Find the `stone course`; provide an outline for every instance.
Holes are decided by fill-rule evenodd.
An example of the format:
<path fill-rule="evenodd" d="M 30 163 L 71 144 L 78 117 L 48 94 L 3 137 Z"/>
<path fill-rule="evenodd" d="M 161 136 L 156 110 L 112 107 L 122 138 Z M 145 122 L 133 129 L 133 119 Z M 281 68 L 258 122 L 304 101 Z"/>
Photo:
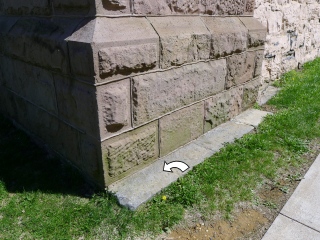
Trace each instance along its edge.
<path fill-rule="evenodd" d="M 258 97 L 259 89 L 266 80 L 266 68 L 271 79 L 284 69 L 296 66 L 297 58 L 309 59 L 316 56 L 315 50 L 319 45 L 316 40 L 320 35 L 317 30 L 311 30 L 319 24 L 319 4 L 312 0 L 307 3 L 294 2 L 291 9 L 287 0 L 271 3 L 261 0 L 185 0 L 65 0 L 25 0 L 0 0 L 0 111 L 14 120 L 46 144 L 58 154 L 78 167 L 92 182 L 105 187 L 146 167 L 162 156 L 166 155 L 215 127 L 231 119 L 254 105 Z M 306 31 L 296 27 L 298 22 L 304 20 Z M 290 13 L 292 17 L 288 17 L 283 13 Z"/>

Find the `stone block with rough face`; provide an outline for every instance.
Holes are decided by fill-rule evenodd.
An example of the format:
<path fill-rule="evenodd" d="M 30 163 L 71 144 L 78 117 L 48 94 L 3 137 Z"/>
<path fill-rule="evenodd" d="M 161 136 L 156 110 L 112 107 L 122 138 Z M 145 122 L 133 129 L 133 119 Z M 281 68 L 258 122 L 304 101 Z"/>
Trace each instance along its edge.
<path fill-rule="evenodd" d="M 229 120 L 234 117 L 238 115 L 242 110 L 243 86 L 238 86 L 240 87 L 233 88 L 226 91 L 218 94 L 210 98 L 205 101 L 205 122 L 204 131 L 206 132 Z"/>
<path fill-rule="evenodd" d="M 109 184 L 114 181 L 142 168 L 147 164 L 150 163 L 159 157 L 158 138 L 158 121 L 157 121 L 139 128 L 138 128 L 130 132 L 125 133 L 110 139 L 102 143 L 103 158 L 105 177 L 105 181 Z"/>
<path fill-rule="evenodd" d="M 12 15 L 27 15 L 44 16 L 51 15 L 52 13 L 51 3 L 50 1 L 38 0 L 23 0 L 25 1 L 17 0 L 0 0 L 0 10 L 5 13 L 3 14 Z"/>
<path fill-rule="evenodd" d="M 106 138 L 119 133 L 123 131 L 131 128 L 131 118 L 130 95 L 130 83 L 129 78 L 121 81 L 111 83 L 98 87 L 98 101 L 100 129 L 100 135 L 102 139 Z"/>
<path fill-rule="evenodd" d="M 209 59 L 210 47 L 210 35 L 200 18 L 180 17 L 150 17 L 149 20 L 159 35 L 160 37 L 161 48 L 160 53 L 161 68 L 167 68 L 171 66 L 177 66 L 186 63 Z"/>
<path fill-rule="evenodd" d="M 213 95 L 223 90 L 224 90 L 226 73 L 226 62 L 224 58 L 216 61 L 197 63 L 199 64 L 188 65 L 175 69 L 171 69 L 167 71 L 154 73 L 138 76 L 133 78 L 132 94 L 133 98 L 133 118 L 134 126 L 140 125 L 153 119 L 158 118 L 169 112 L 184 106 Z"/>
<path fill-rule="evenodd" d="M 206 17 L 202 17 L 202 19 L 209 30 L 212 36 L 210 57 L 213 58 L 223 57 L 235 53 L 239 53 L 245 51 L 247 47 L 247 38 L 248 30 L 244 27 L 242 23 L 237 17 L 219 18 Z"/>
<path fill-rule="evenodd" d="M 106 15 L 130 15 L 131 13 L 131 1 L 129 0 L 98 0 L 100 1 L 95 1 L 96 3 L 96 12 L 97 14 Z"/>
<path fill-rule="evenodd" d="M 91 14 L 89 13 L 93 11 L 93 0 L 51 0 L 56 15 L 86 15 Z"/>
<path fill-rule="evenodd" d="M 228 69 L 226 81 L 226 87 L 229 88 L 246 82 L 251 80 L 253 77 L 255 65 L 255 52 L 243 52 L 245 53 L 229 56 L 227 59 L 227 67 Z"/>
<path fill-rule="evenodd" d="M 257 102 L 259 91 L 260 85 L 261 87 L 261 82 L 260 78 L 257 78 L 247 83 L 243 86 L 243 100 L 242 109 L 243 111 L 251 107 Z"/>
<path fill-rule="evenodd" d="M 262 72 L 262 66 L 264 59 L 264 50 L 259 50 L 257 51 L 256 52 L 255 61 L 254 78 L 260 76 Z"/>
<path fill-rule="evenodd" d="M 160 155 L 163 156 L 171 152 L 181 146 L 193 140 L 203 134 L 203 129 L 204 109 L 203 102 L 201 102 L 196 104 L 177 111 L 161 118 L 159 122 L 160 142 Z"/>
<path fill-rule="evenodd" d="M 257 19 L 248 17 L 242 17 L 238 18 L 240 19 L 248 30 L 249 30 L 248 35 L 248 48 L 255 48 L 260 47 L 260 48 L 264 46 L 266 40 L 267 30 Z"/>
<path fill-rule="evenodd" d="M 172 12 L 170 6 L 171 0 L 136 0 L 134 1 L 133 2 L 133 12 L 134 14 L 149 15 L 170 15 Z"/>
<path fill-rule="evenodd" d="M 246 0 L 236 0 L 238 1 L 230 0 L 201 0 L 200 3 L 201 12 L 205 14 L 212 15 L 243 15 L 246 11 Z"/>

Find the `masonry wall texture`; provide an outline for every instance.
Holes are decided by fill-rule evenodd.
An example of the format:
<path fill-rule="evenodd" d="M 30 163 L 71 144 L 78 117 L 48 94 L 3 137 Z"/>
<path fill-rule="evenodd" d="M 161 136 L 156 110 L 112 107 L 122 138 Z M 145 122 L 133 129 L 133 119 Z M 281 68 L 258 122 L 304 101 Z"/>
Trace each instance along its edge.
<path fill-rule="evenodd" d="M 237 0 L 46 0 L 0 0 L 0 111 L 46 144 L 64 159 L 78 167 L 90 180 L 103 187 L 138 171 L 159 158 L 171 152 L 252 106 L 257 101 L 259 89 L 285 72 L 319 55 L 319 4 L 317 0 L 297 1 Z"/>

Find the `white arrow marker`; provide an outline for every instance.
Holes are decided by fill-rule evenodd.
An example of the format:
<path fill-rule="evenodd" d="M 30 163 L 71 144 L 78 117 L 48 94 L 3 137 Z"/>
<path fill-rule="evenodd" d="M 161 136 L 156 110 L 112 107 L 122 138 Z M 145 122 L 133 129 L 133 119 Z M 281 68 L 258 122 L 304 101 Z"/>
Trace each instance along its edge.
<path fill-rule="evenodd" d="M 181 170 L 183 172 L 185 172 L 188 168 L 189 170 L 189 166 L 185 163 L 180 161 L 174 161 L 176 162 L 172 162 L 168 164 L 166 163 L 168 162 L 164 162 L 164 164 L 163 171 L 168 172 L 172 172 L 171 168 L 177 168 Z"/>

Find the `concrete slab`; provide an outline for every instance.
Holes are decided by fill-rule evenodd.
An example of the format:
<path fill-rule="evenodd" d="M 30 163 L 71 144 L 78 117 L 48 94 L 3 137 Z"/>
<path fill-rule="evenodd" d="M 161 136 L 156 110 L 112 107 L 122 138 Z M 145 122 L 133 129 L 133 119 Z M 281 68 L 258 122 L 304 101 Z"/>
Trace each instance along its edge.
<path fill-rule="evenodd" d="M 109 186 L 108 190 L 114 193 L 118 199 L 120 204 L 127 207 L 132 210 L 136 209 L 142 204 L 149 200 L 156 194 L 192 169 L 196 165 L 202 162 L 207 158 L 211 156 L 222 148 L 225 143 L 229 143 L 252 131 L 254 128 L 253 126 L 233 121 L 230 121 L 221 125 L 183 147 L 168 155 L 161 158 L 147 167 L 136 173 Z M 181 161 L 185 163 L 191 168 L 184 172 L 174 168 L 172 173 L 163 171 L 164 162 L 170 163 L 174 161 Z M 249 115 L 259 116 L 265 113 L 256 114 L 256 111 L 250 111 L 245 115 L 250 119 L 254 119 L 254 117 Z"/>
<path fill-rule="evenodd" d="M 238 123 L 250 125 L 254 127 L 256 127 L 262 122 L 264 117 L 272 113 L 255 109 L 250 109 L 242 113 L 236 117 L 231 121 Z"/>
<path fill-rule="evenodd" d="M 320 155 L 319 155 L 307 173 L 304 178 L 300 183 L 289 200 L 283 208 L 281 213 L 295 220 L 320 232 L 320 209 L 319 205 L 320 201 Z M 320 234 L 318 238 L 320 240 Z M 309 239 L 308 237 L 304 239 Z"/>
<path fill-rule="evenodd" d="M 272 225 L 262 239 L 263 240 L 307 240 L 305 239 L 312 240 L 319 240 L 320 238 L 320 233 L 291 219 L 284 216 L 280 214 L 276 219 Z"/>
<path fill-rule="evenodd" d="M 267 90 L 262 91 L 262 92 L 258 101 L 259 105 L 262 105 L 268 102 L 271 98 L 277 94 L 280 89 L 281 88 L 277 88 L 272 86 L 269 86 L 265 89 Z"/>

